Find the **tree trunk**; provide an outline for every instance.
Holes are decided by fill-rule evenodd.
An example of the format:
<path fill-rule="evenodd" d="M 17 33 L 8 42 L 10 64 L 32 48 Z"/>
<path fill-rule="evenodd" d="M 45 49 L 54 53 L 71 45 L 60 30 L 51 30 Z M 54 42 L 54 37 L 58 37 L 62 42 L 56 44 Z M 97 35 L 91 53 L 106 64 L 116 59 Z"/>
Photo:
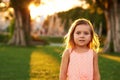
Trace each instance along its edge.
<path fill-rule="evenodd" d="M 114 25 L 115 29 L 115 32 L 113 36 L 114 36 L 114 51 L 116 52 L 120 52 L 120 35 L 119 37 L 120 33 L 120 29 L 119 25 L 120 27 L 119 23 L 118 10 L 118 5 L 117 0 L 113 0 L 113 6 L 114 4 L 113 9 L 114 7 L 113 11 L 114 9 L 114 15 L 115 27 Z"/>
<path fill-rule="evenodd" d="M 9 41 L 8 44 L 12 45 L 10 44 L 14 45 L 23 46 L 29 45 L 31 40 L 30 35 L 30 14 L 28 9 L 22 8 L 24 9 L 15 9 L 15 28 L 13 36 Z"/>
<path fill-rule="evenodd" d="M 112 36 L 111 40 L 111 44 L 112 44 L 111 46 L 113 53 L 115 49 L 114 45 L 115 43 L 115 20 L 114 15 L 113 8 L 111 8 L 110 13 L 111 26 L 111 38 Z"/>
<path fill-rule="evenodd" d="M 113 0 L 113 6 L 111 6 L 110 11 L 108 17 L 110 19 L 106 19 L 108 25 L 108 20 L 110 24 L 109 23 L 110 27 L 109 28 L 111 29 L 106 29 L 110 31 L 108 32 L 107 30 L 107 42 L 104 43 L 106 43 L 105 46 L 104 51 L 111 51 L 116 52 L 120 52 L 120 35 L 119 37 L 120 33 L 120 27 L 118 26 L 120 26 L 119 22 L 118 9 L 118 4 L 117 0 Z"/>
<path fill-rule="evenodd" d="M 24 32 L 26 43 L 28 45 L 30 45 L 31 41 L 30 31 L 31 31 L 30 18 L 30 13 L 28 9 L 29 8 L 26 8 L 22 9 L 22 20 Z"/>
<path fill-rule="evenodd" d="M 111 38 L 111 28 L 110 24 L 111 26 L 110 21 L 109 12 L 108 11 L 104 11 L 106 21 L 107 31 L 107 36 L 105 41 L 105 45 L 103 51 L 103 52 L 110 51 Z"/>
<path fill-rule="evenodd" d="M 102 33 L 102 22 L 101 24 L 100 22 L 99 27 L 98 35 L 101 37 Z"/>
<path fill-rule="evenodd" d="M 15 28 L 13 36 L 9 41 L 8 44 L 17 45 L 25 46 L 26 45 L 25 40 L 24 32 L 23 29 L 22 16 L 21 11 L 19 9 L 15 9 Z"/>

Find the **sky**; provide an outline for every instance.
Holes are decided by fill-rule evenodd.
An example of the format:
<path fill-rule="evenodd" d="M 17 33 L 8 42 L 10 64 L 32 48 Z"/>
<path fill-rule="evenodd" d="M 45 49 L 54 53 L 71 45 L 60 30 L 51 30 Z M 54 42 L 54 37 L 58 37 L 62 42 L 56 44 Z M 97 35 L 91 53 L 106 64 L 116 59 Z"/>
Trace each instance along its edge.
<path fill-rule="evenodd" d="M 83 7 L 83 4 L 87 3 L 84 1 L 81 2 L 80 0 L 41 0 L 41 4 L 38 6 L 34 6 L 36 5 L 32 4 L 29 6 L 30 10 L 30 13 L 33 19 L 37 16 L 42 16 L 46 17 L 47 15 L 51 15 L 58 12 L 66 11 L 72 8 L 77 7 L 82 5 Z"/>

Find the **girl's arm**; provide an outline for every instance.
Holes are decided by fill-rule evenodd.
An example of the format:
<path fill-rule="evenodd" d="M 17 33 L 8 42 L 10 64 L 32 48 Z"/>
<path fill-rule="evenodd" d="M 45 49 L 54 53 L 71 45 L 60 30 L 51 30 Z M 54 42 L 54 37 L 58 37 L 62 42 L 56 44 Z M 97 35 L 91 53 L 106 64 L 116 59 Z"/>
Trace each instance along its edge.
<path fill-rule="evenodd" d="M 97 53 L 94 52 L 93 65 L 94 69 L 93 67 L 94 71 L 93 76 L 93 80 L 100 80 L 100 76 L 98 64 L 98 57 Z"/>
<path fill-rule="evenodd" d="M 67 80 L 67 72 L 69 60 L 69 50 L 65 50 L 63 53 L 62 59 L 61 62 L 60 71 L 59 80 Z"/>

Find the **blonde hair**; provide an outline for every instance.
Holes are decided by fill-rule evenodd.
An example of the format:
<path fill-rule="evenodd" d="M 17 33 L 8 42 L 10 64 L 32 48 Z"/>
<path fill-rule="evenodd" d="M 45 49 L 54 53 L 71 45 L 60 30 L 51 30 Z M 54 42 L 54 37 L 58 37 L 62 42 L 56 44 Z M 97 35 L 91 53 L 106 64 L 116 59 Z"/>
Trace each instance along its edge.
<path fill-rule="evenodd" d="M 66 36 L 64 37 L 65 39 L 66 48 L 64 49 L 72 48 L 72 50 L 75 46 L 74 39 L 73 38 L 73 34 L 77 25 L 83 25 L 81 24 L 89 25 L 91 29 L 91 31 L 92 39 L 88 45 L 88 47 L 92 49 L 96 52 L 98 52 L 99 48 L 100 45 L 98 36 L 95 32 L 93 28 L 93 26 L 89 20 L 82 18 L 80 19 L 78 19 L 74 21 L 69 30 Z"/>

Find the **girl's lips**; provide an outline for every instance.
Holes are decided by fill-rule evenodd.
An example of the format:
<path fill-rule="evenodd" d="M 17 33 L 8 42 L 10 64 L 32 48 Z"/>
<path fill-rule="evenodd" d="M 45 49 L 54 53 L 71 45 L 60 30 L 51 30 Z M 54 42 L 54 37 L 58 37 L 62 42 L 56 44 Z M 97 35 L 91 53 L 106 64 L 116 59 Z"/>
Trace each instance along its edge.
<path fill-rule="evenodd" d="M 85 42 L 85 40 L 79 40 L 80 44 L 81 43 Z"/>
<path fill-rule="evenodd" d="M 78 40 L 81 41 L 86 41 L 84 40 Z"/>

